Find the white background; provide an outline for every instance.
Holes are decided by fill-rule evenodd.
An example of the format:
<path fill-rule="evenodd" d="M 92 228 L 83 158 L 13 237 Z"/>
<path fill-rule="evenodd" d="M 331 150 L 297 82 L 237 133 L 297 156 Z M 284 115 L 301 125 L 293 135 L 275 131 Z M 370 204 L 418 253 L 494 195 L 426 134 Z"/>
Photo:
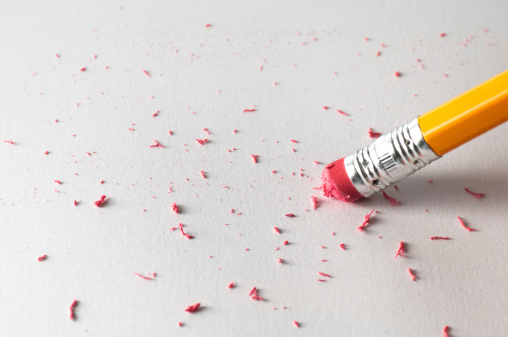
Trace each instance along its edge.
<path fill-rule="evenodd" d="M 0 12 L 0 336 L 438 336 L 448 324 L 451 336 L 508 336 L 507 239 L 508 125 L 504 125 L 459 148 L 386 192 L 403 203 L 393 207 L 380 194 L 352 205 L 325 199 L 317 189 L 324 165 L 370 143 L 367 128 L 385 133 L 508 68 L 508 2 L 504 1 L 149 1 L 3 1 Z M 363 234 L 356 230 L 372 207 L 378 211 Z M 182 222 L 193 241 L 169 229 Z M 394 258 L 400 241 L 406 242 L 407 257 Z M 255 285 L 265 302 L 253 301 L 247 294 Z M 203 303 L 200 311 L 191 315 L 183 310 L 196 302 Z M 77 298 L 76 321 L 69 320 L 69 305 Z M 478 231 L 470 233 L 459 226 L 457 215 Z M 487 195 L 479 200 L 464 192 L 465 187 Z M 107 205 L 98 209 L 92 203 L 107 194 Z M 143 280 L 133 274 L 157 273 L 153 281 Z M 429 236 L 450 236 L 451 241 L 430 241 Z M 312 210 L 310 196 L 318 196 L 319 208 Z M 181 215 L 170 211 L 172 201 L 180 205 Z M 416 272 L 414 283 L 406 272 L 409 266 Z M 155 138 L 165 148 L 149 148 Z M 318 271 L 333 276 L 322 283 Z M 203 147 L 194 139 L 210 139 Z M 334 109 L 340 109 L 352 117 L 340 116 Z M 242 113 L 255 104 L 257 112 Z M 255 165 L 250 154 L 260 155 Z"/>

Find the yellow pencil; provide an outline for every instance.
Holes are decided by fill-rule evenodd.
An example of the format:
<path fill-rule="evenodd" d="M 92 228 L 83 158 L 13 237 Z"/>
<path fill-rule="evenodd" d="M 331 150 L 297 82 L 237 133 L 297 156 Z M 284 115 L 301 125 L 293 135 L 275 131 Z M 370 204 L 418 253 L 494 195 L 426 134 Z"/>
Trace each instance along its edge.
<path fill-rule="evenodd" d="M 352 202 L 363 197 L 369 197 L 401 180 L 452 150 L 476 137 L 508 120 L 508 70 L 507 70 L 459 96 L 403 125 L 392 131 L 379 137 L 370 145 L 328 165 L 322 174 L 324 196 L 332 197 L 345 201 Z"/>

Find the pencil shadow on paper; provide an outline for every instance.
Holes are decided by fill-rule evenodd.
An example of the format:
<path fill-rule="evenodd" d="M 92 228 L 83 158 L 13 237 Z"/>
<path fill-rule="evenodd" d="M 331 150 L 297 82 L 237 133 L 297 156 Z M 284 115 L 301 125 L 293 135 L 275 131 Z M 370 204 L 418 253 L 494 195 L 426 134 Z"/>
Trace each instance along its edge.
<path fill-rule="evenodd" d="M 403 207 L 409 205 L 422 205 L 425 207 L 438 206 L 444 206 L 456 204 L 462 200 L 476 202 L 489 207 L 497 206 L 504 207 L 508 198 L 508 171 L 490 172 L 482 176 L 473 178 L 469 176 L 457 174 L 446 174 L 438 176 L 434 176 L 432 180 L 426 180 L 422 177 L 412 176 L 396 184 L 398 188 L 390 187 L 384 191 L 391 197 L 396 199 L 402 203 L 393 207 Z M 359 200 L 358 204 L 363 206 L 372 208 L 389 206 L 390 202 L 384 198 L 381 193 L 378 193 L 369 198 Z M 485 194 L 485 196 L 477 197 L 467 192 L 464 188 L 468 188 L 472 192 Z"/>

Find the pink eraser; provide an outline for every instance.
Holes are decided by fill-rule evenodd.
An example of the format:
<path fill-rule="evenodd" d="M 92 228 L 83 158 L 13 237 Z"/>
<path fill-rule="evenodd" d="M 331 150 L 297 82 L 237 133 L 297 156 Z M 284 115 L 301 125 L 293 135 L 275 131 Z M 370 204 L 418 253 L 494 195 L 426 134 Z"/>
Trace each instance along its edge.
<path fill-rule="evenodd" d="M 323 181 L 322 190 L 325 197 L 333 197 L 340 200 L 348 202 L 353 202 L 363 197 L 354 186 L 345 169 L 344 158 L 342 158 L 327 165 L 322 174 L 322 183 Z"/>

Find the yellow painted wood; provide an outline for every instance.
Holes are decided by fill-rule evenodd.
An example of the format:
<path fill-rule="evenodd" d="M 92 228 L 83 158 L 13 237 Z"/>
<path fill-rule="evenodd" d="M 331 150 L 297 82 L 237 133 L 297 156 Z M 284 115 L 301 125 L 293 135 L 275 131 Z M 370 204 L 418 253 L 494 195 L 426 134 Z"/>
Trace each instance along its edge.
<path fill-rule="evenodd" d="M 470 140 L 504 122 L 508 120 L 508 70 L 507 70 L 455 98 L 432 110 L 418 117 L 418 122 L 425 139 L 434 152 L 441 156 Z"/>

